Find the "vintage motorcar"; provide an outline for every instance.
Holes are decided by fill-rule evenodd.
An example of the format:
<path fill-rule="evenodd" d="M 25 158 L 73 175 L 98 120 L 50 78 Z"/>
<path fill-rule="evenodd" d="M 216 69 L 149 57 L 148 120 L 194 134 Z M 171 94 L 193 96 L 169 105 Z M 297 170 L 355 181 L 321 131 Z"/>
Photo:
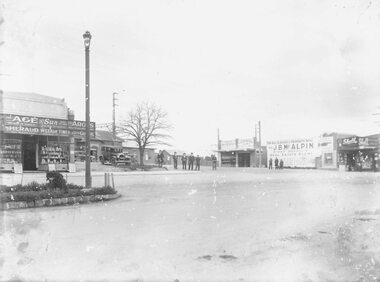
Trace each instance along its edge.
<path fill-rule="evenodd" d="M 131 157 L 123 153 L 119 153 L 115 155 L 114 154 L 111 158 L 111 161 L 112 165 L 116 166 L 119 165 L 127 165 L 125 166 L 131 165 Z"/>

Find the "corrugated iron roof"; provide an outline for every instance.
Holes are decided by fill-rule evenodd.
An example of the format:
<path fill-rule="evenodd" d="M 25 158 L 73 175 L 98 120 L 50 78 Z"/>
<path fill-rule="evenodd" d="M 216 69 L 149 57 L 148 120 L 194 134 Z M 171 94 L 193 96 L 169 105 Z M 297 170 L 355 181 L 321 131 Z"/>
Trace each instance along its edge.
<path fill-rule="evenodd" d="M 113 133 L 108 131 L 102 130 L 96 130 L 96 134 L 95 139 L 99 140 L 100 141 L 106 141 L 123 142 L 123 139 L 119 137 L 116 136 L 115 140 L 113 137 Z"/>

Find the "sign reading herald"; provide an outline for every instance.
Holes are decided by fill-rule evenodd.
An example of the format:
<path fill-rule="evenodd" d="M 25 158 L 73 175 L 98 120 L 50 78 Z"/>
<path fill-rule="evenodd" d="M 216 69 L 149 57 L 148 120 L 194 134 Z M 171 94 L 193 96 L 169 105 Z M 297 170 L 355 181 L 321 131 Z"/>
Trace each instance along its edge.
<path fill-rule="evenodd" d="M 85 135 L 86 123 L 83 121 L 72 121 L 59 119 L 43 118 L 39 117 L 18 115 L 8 114 L 0 114 L 0 131 L 7 133 L 14 133 L 23 134 L 38 135 L 61 136 L 73 136 L 84 137 Z M 91 121 L 90 128 L 91 136 L 95 138 L 95 123 Z"/>

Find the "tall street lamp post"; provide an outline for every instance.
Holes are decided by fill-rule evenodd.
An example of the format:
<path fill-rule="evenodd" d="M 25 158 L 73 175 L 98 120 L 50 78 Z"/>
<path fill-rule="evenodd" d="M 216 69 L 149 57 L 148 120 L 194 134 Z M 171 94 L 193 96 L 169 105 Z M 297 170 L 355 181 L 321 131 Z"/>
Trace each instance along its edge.
<path fill-rule="evenodd" d="M 89 50 L 91 38 L 91 35 L 89 31 L 86 31 L 83 35 L 85 50 L 85 80 L 86 100 L 86 133 L 85 131 L 86 138 L 85 147 L 86 151 L 85 168 L 85 184 L 86 188 L 91 188 L 92 184 L 91 185 L 91 180 L 90 145 L 90 92 L 89 69 Z"/>

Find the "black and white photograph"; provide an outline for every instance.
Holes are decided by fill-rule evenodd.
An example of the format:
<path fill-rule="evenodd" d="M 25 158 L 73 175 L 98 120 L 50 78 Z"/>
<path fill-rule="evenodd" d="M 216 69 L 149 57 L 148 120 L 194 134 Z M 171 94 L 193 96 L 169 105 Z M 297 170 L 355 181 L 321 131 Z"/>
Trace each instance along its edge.
<path fill-rule="evenodd" d="M 380 282 L 380 0 L 108 0 L 0 0 L 0 281 L 9 282 L 93 282 L 104 281 L 125 282 L 247 282 L 252 281 L 301 282 Z"/>

